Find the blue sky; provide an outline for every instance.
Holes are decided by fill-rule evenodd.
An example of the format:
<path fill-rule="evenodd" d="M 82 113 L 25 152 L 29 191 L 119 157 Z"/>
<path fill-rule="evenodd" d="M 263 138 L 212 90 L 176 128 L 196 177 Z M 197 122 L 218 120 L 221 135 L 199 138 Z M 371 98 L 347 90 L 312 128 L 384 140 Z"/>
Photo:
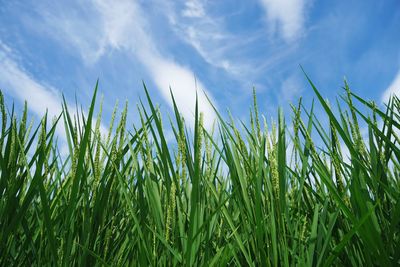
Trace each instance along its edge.
<path fill-rule="evenodd" d="M 135 105 L 143 95 L 142 80 L 146 83 L 156 102 L 160 103 L 166 112 L 170 111 L 169 86 L 171 86 L 182 112 L 188 121 L 192 120 L 196 88 L 198 87 L 200 108 L 205 114 L 206 124 L 210 124 L 214 117 L 211 107 L 201 92 L 205 91 L 222 112 L 229 108 L 236 118 L 246 118 L 251 102 L 253 85 L 257 91 L 260 109 L 268 117 L 275 117 L 278 105 L 289 111 L 288 102 L 295 101 L 301 96 L 309 102 L 314 96 L 300 69 L 301 64 L 324 96 L 334 101 L 335 96 L 342 92 L 343 78 L 346 77 L 353 91 L 367 98 L 382 103 L 391 94 L 400 94 L 400 4 L 399 0 L 373 1 L 248 0 L 244 1 L 234 0 L 173 0 L 67 1 L 18 1 L 0 0 L 0 86 L 9 102 L 14 100 L 18 107 L 27 98 L 31 113 L 42 116 L 47 108 L 52 116 L 59 113 L 62 93 L 73 106 L 76 95 L 79 102 L 88 106 L 96 79 L 100 78 L 100 91 L 105 97 L 104 107 L 105 117 L 109 116 L 116 100 L 124 102 L 126 98 L 130 102 L 132 120 L 138 119 L 134 112 Z"/>

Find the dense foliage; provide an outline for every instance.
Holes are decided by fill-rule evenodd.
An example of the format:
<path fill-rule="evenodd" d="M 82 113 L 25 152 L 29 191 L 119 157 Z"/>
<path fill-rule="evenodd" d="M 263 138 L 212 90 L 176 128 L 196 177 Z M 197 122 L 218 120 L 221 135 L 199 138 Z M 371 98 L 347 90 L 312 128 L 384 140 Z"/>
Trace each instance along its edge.
<path fill-rule="evenodd" d="M 62 114 L 50 124 L 46 115 L 37 127 L 28 126 L 27 106 L 20 117 L 7 108 L 1 94 L 0 101 L 2 117 L 0 141 L 0 266 L 105 266 L 156 265 L 221 266 L 232 265 L 255 266 L 377 266 L 392 266 L 400 264 L 400 149 L 399 142 L 400 100 L 394 96 L 384 109 L 351 93 L 346 83 L 344 93 L 334 111 L 310 81 L 324 114 L 314 114 L 314 105 L 306 109 L 301 102 L 291 108 L 291 123 L 286 124 L 284 115 L 280 110 L 277 123 L 272 122 L 269 127 L 259 114 L 255 96 L 249 124 L 236 125 L 233 119 L 225 120 L 219 115 L 213 131 L 204 129 L 202 114 L 196 110 L 194 125 L 186 125 L 175 104 L 174 118 L 167 127 L 174 132 L 174 140 L 167 139 L 159 109 L 153 105 L 146 88 L 147 105 L 140 103 L 137 113 L 141 125 L 127 126 L 127 106 L 122 112 L 114 128 L 115 109 L 108 135 L 101 132 L 101 111 L 94 115 L 97 85 L 88 114 L 72 115 L 64 101 Z M 60 155 L 56 137 L 56 126 L 65 129 L 69 150 L 67 158 Z"/>

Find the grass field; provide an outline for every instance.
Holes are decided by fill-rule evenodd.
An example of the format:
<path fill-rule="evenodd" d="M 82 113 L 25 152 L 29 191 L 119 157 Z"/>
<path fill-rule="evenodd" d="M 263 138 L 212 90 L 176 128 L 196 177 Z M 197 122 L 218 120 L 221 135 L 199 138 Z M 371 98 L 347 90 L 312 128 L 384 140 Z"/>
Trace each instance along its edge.
<path fill-rule="evenodd" d="M 400 129 L 400 100 L 394 96 L 384 109 L 353 94 L 345 83 L 343 95 L 335 106 L 328 104 L 310 81 L 317 103 L 326 112 L 315 115 L 313 106 L 306 108 L 300 103 L 293 105 L 290 115 L 279 111 L 276 122 L 267 124 L 259 112 L 255 96 L 248 126 L 233 119 L 225 120 L 220 116 L 213 133 L 203 128 L 203 115 L 195 110 L 195 125 L 186 125 L 175 105 L 173 121 L 161 116 L 145 88 L 147 104 L 140 104 L 135 116 L 140 117 L 141 124 L 133 126 L 127 120 L 127 107 L 119 115 L 115 110 L 108 135 L 100 132 L 101 112 L 94 115 L 97 87 L 87 114 L 72 115 L 64 101 L 62 114 L 51 123 L 45 116 L 39 125 L 28 125 L 27 108 L 21 113 L 16 112 L 0 98 L 2 117 L 0 144 L 0 266 L 224 266 L 228 265 L 257 266 L 392 266 L 400 264 L 400 150 L 398 133 Z M 68 158 L 60 156 L 55 133 L 56 125 L 65 127 L 69 150 Z M 174 130 L 174 140 L 167 140 L 165 127 Z"/>

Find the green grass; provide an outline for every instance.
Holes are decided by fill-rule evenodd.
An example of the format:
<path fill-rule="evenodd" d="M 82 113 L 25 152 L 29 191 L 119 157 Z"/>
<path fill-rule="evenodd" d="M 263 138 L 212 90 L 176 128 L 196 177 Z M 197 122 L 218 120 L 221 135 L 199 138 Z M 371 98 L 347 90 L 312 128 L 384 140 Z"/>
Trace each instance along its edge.
<path fill-rule="evenodd" d="M 286 116 L 280 111 L 276 122 L 269 125 L 260 118 L 255 96 L 249 124 L 238 125 L 233 119 L 224 120 L 220 115 L 213 133 L 203 127 L 203 116 L 196 108 L 194 125 L 186 125 L 174 101 L 174 117 L 167 126 L 174 131 L 174 141 L 168 140 L 159 110 L 152 102 L 146 89 L 146 105 L 141 102 L 136 113 L 142 123 L 132 126 L 127 123 L 127 107 L 123 110 L 115 126 L 114 113 L 108 136 L 100 133 L 101 113 L 94 115 L 97 85 L 87 115 L 70 113 L 64 100 L 62 114 L 49 125 L 46 115 L 36 127 L 28 127 L 27 106 L 18 117 L 13 108 L 8 112 L 1 94 L 0 103 L 2 120 L 0 142 L 0 266 L 155 266 L 222 266 L 231 265 L 254 266 L 394 266 L 400 264 L 400 150 L 398 133 L 400 129 L 400 100 L 394 96 L 384 109 L 351 93 L 346 82 L 344 94 L 334 110 L 323 98 L 313 84 L 309 81 L 324 112 L 316 115 L 314 107 L 305 108 L 300 100 Z M 65 127 L 70 154 L 61 158 L 55 133 L 56 125 Z M 363 136 L 360 128 L 366 129 L 367 136 Z M 292 118 L 288 124 L 284 118 Z"/>

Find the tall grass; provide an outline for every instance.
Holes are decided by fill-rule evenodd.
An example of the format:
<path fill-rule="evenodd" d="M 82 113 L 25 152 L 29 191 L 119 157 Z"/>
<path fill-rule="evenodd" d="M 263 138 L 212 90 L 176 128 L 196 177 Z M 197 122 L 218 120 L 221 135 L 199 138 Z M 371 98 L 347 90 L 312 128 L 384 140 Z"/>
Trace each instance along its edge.
<path fill-rule="evenodd" d="M 174 101 L 174 116 L 168 127 L 174 131 L 174 141 L 167 140 L 162 118 L 158 109 L 152 102 L 146 89 L 147 104 L 140 103 L 136 115 L 141 118 L 139 125 L 127 125 L 127 107 L 123 110 L 115 126 L 115 113 L 107 136 L 100 133 L 101 113 L 94 115 L 97 85 L 87 115 L 70 113 L 64 100 L 62 114 L 49 125 L 47 114 L 35 128 L 28 126 L 27 106 L 19 118 L 13 108 L 8 112 L 1 94 L 0 105 L 2 118 L 0 144 L 0 266 L 156 266 L 221 266 L 232 265 L 255 266 L 392 266 L 400 264 L 400 150 L 398 133 L 400 128 L 400 100 L 394 96 L 384 109 L 353 94 L 345 83 L 345 92 L 334 111 L 309 80 L 324 114 L 315 114 L 314 106 L 307 108 L 300 102 L 292 107 L 291 122 L 287 123 L 281 110 L 276 122 L 269 125 L 260 117 L 255 96 L 249 125 L 235 126 L 235 120 L 225 120 L 219 115 L 214 133 L 203 128 L 203 118 L 196 105 L 195 125 L 186 125 Z M 55 128 L 64 125 L 70 152 L 68 157 L 62 157 L 57 146 Z M 367 136 L 363 135 L 362 127 L 366 128 Z"/>

